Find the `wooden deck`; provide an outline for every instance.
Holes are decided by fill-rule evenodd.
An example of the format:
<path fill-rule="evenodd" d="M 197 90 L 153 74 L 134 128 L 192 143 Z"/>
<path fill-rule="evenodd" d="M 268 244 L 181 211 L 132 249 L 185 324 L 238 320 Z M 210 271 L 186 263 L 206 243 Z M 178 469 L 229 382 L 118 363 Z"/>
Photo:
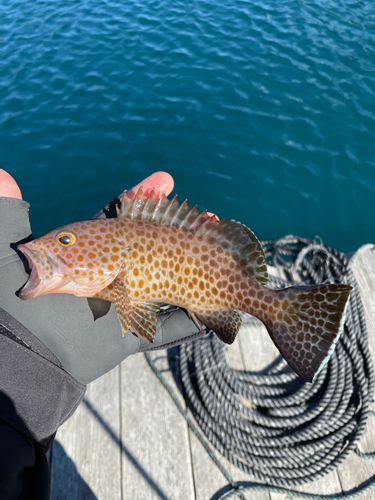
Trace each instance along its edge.
<path fill-rule="evenodd" d="M 51 491 L 51 500 L 206 500 L 219 497 L 227 483 L 186 423 L 162 385 L 152 372 L 142 353 L 129 358 L 113 370 L 90 385 L 84 401 L 72 417 L 59 430 L 50 455 L 52 480 Z M 338 469 L 319 481 L 303 486 L 300 490 L 321 494 L 340 493 L 351 489 L 375 474 L 375 461 L 365 460 L 353 453 Z M 228 351 L 228 360 L 231 365 L 243 369 L 259 369 L 276 356 L 276 349 L 266 334 L 246 327 L 241 330 L 238 339 Z M 375 245 L 366 245 L 355 254 L 351 262 L 352 269 L 359 284 L 365 305 L 371 352 L 375 361 Z M 364 451 L 375 451 L 375 417 L 370 417 L 366 432 L 359 443 Z M 263 500 L 280 500 L 287 497 L 279 493 L 253 492 L 245 494 L 246 499 Z M 249 477 L 222 458 L 222 462 L 236 481 L 250 481 Z M 361 497 L 366 500 L 375 500 L 375 488 Z M 165 368 L 168 368 L 167 351 L 157 351 L 153 356 L 165 356 Z M 171 384 L 175 384 L 172 373 L 167 371 L 163 374 Z"/>

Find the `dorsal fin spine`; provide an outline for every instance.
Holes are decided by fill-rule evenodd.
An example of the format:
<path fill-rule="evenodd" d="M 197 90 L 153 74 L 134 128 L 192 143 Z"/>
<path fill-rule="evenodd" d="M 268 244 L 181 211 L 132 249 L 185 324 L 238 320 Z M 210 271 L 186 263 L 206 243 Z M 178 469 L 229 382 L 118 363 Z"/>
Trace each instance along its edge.
<path fill-rule="evenodd" d="M 187 222 L 195 207 L 194 207 L 188 211 L 184 218 L 181 222 L 181 228 L 185 228 L 185 222 Z"/>
<path fill-rule="evenodd" d="M 143 196 L 144 198 L 143 192 L 142 185 L 138 190 L 134 199 L 133 204 L 133 214 L 134 212 L 134 208 L 136 211 L 138 207 L 138 203 L 137 203 Z"/>
<path fill-rule="evenodd" d="M 199 218 L 200 219 L 204 217 L 206 217 L 206 220 L 203 221 L 195 233 L 197 236 L 207 228 L 205 226 L 213 219 L 215 219 L 215 216 L 210 217 L 207 213 L 207 210 L 204 210 Z M 198 223 L 198 218 L 197 221 Z"/>
<path fill-rule="evenodd" d="M 177 196 L 176 194 L 172 200 L 171 200 L 169 204 L 160 221 L 160 223 L 163 223 L 167 218 L 169 214 L 169 212 L 172 207 L 177 200 Z"/>
<path fill-rule="evenodd" d="M 153 213 L 150 220 L 152 222 L 154 222 L 157 214 L 159 213 L 159 209 L 162 204 L 164 201 L 166 197 L 166 195 L 164 191 L 163 193 L 159 199 L 156 205 Z"/>
<path fill-rule="evenodd" d="M 152 203 L 153 199 L 154 188 L 152 188 L 149 194 L 149 195 L 146 200 L 144 207 L 142 211 L 142 220 L 144 220 L 144 214 L 146 214 L 147 216 L 148 210 L 148 206 Z"/>
<path fill-rule="evenodd" d="M 127 195 L 127 191 L 124 191 L 123 194 L 121 202 L 121 206 L 119 209 L 117 205 L 116 208 L 117 217 L 124 217 L 125 215 L 125 206 L 129 206 L 128 205 L 131 200 L 130 200 Z"/>
<path fill-rule="evenodd" d="M 170 221 L 170 225 L 173 226 L 176 220 L 177 217 L 178 219 L 178 215 L 180 212 L 182 207 L 182 203 L 178 208 L 174 215 L 172 217 Z"/>
<path fill-rule="evenodd" d="M 179 207 L 176 213 L 171 221 L 171 225 L 173 225 L 177 218 L 178 221 L 179 215 L 181 212 L 181 211 L 185 209 L 187 205 L 187 200 L 185 199 L 184 201 Z"/>
<path fill-rule="evenodd" d="M 130 210 L 130 215 L 132 219 L 134 216 L 134 204 L 136 199 L 136 195 L 134 200 L 131 200 L 127 195 L 127 197 L 130 202 L 129 206 Z"/>

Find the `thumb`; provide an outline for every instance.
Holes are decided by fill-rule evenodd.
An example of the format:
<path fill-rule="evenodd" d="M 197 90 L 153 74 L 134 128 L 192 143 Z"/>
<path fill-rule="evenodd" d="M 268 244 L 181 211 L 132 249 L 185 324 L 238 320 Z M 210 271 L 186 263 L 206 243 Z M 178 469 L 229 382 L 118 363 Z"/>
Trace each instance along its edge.
<path fill-rule="evenodd" d="M 22 200 L 22 195 L 20 189 L 18 185 L 11 175 L 4 170 L 0 168 L 0 197 L 6 197 L 20 199 Z"/>

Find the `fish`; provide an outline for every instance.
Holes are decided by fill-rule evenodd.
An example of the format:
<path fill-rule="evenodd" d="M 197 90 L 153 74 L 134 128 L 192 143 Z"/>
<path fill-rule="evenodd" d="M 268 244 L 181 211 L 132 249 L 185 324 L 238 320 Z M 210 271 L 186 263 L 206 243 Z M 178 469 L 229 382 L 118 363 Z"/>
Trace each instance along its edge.
<path fill-rule="evenodd" d="M 321 284 L 289 287 L 281 290 L 267 289 L 268 275 L 267 262 L 261 243 L 250 229 L 236 221 L 221 219 L 204 211 L 189 207 L 186 200 L 180 205 L 176 196 L 170 201 L 164 193 L 160 198 L 152 190 L 146 197 L 141 187 L 133 200 L 124 192 L 115 218 L 90 220 L 68 224 L 30 242 L 17 246 L 27 259 L 31 272 L 18 297 L 26 301 L 49 293 L 66 293 L 81 297 L 97 297 L 114 303 L 123 335 L 130 331 L 147 342 L 153 342 L 156 331 L 157 317 L 161 304 L 169 304 L 185 309 L 199 329 L 210 328 L 224 343 L 233 344 L 241 325 L 241 311 L 254 316 L 263 322 L 272 340 L 288 364 L 304 381 L 312 382 L 331 356 L 342 331 L 351 287 L 345 284 Z"/>

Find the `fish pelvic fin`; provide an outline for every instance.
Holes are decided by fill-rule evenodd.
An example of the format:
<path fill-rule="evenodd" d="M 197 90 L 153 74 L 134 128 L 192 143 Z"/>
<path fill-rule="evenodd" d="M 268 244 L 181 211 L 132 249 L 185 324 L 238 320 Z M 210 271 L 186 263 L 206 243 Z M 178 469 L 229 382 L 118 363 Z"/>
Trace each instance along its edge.
<path fill-rule="evenodd" d="M 218 309 L 212 310 L 208 309 L 196 310 L 195 308 L 194 313 L 203 324 L 215 332 L 215 333 L 225 344 L 232 344 L 236 337 L 242 322 L 242 319 L 238 311 L 223 309 Z"/>
<path fill-rule="evenodd" d="M 177 200 L 177 195 L 170 201 L 164 193 L 159 199 L 153 189 L 146 198 L 141 187 L 133 200 L 128 197 L 125 190 L 122 197 L 120 209 L 117 209 L 117 217 L 174 227 L 193 234 L 208 242 L 216 244 L 229 254 L 239 263 L 244 266 L 254 279 L 264 285 L 268 280 L 268 273 L 265 254 L 261 244 L 252 231 L 237 221 L 217 220 L 216 216 L 209 216 L 206 211 L 200 212 L 196 206 L 190 208 L 185 200 L 181 205 Z"/>
<path fill-rule="evenodd" d="M 196 315 L 193 311 L 187 310 L 188 315 L 189 319 L 191 319 L 195 325 L 198 329 L 200 331 L 202 331 L 204 326 L 199 320 Z"/>
<path fill-rule="evenodd" d="M 345 310 L 352 287 L 342 284 L 330 284 L 326 285 L 297 286 L 273 292 L 273 302 L 269 304 L 269 316 L 262 320 L 265 324 L 272 339 L 282 355 L 291 367 L 304 381 L 312 382 L 317 375 L 328 361 L 343 330 L 345 318 Z"/>

